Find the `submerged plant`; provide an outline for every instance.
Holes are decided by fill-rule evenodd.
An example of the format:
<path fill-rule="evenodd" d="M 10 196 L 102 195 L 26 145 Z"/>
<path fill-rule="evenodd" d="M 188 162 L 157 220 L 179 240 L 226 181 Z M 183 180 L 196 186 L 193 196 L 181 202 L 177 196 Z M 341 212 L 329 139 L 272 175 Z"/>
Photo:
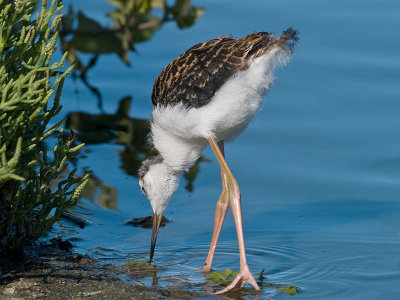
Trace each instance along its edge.
<path fill-rule="evenodd" d="M 88 175 L 81 177 L 76 174 L 77 170 L 68 171 L 68 161 L 77 155 L 82 145 L 73 145 L 74 133 L 67 137 L 59 129 L 64 120 L 58 121 L 54 119 L 61 110 L 60 99 L 64 79 L 74 67 L 63 68 L 67 53 L 57 62 L 53 61 L 62 15 L 58 12 L 63 8 L 61 0 L 54 0 L 48 5 L 47 0 L 43 0 L 36 20 L 31 20 L 36 1 L 8 0 L 0 0 L 0 170 L 0 252 L 14 254 L 21 251 L 23 246 L 33 242 L 48 230 L 67 208 L 75 204 L 88 179 Z M 50 154 L 47 150 L 48 138 L 55 134 L 59 130 L 58 137 Z"/>

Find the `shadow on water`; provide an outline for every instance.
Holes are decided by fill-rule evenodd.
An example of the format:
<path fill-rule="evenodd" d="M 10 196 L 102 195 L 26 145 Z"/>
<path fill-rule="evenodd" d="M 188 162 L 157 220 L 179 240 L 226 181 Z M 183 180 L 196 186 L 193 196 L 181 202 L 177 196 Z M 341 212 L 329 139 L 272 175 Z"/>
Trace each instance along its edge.
<path fill-rule="evenodd" d="M 96 86 L 89 83 L 86 75 L 88 71 L 96 65 L 100 55 L 109 54 L 117 54 L 128 67 L 131 63 L 128 55 L 130 51 L 136 51 L 135 44 L 146 41 L 152 38 L 154 33 L 162 27 L 166 22 L 175 21 L 179 28 L 183 28 L 190 27 L 204 13 L 205 8 L 192 6 L 190 0 L 176 0 L 173 5 L 168 5 L 166 0 L 153 1 L 145 0 L 126 1 L 122 0 L 113 0 L 108 3 L 115 9 L 105 15 L 112 22 L 112 26 L 104 26 L 98 21 L 89 17 L 81 10 L 75 11 L 73 6 L 69 6 L 68 13 L 63 17 L 62 24 L 62 29 L 60 33 L 61 47 L 63 52 L 68 52 L 67 58 L 70 63 L 75 63 L 76 69 L 73 76 L 81 80 L 97 98 L 99 109 L 103 109 L 103 101 L 101 92 Z M 91 56 L 87 63 L 83 62 L 80 54 L 87 53 Z"/>

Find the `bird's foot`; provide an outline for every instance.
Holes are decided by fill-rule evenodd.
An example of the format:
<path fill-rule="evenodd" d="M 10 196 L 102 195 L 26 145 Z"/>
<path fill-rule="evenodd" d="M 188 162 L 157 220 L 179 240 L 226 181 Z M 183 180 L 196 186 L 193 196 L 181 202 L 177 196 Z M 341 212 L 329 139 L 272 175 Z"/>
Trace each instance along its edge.
<path fill-rule="evenodd" d="M 240 288 L 247 282 L 249 282 L 258 292 L 260 289 L 251 272 L 247 264 L 243 264 L 245 265 L 242 265 L 238 274 L 231 284 L 224 289 L 215 293 L 216 294 L 222 294 L 232 290 L 236 288 Z"/>

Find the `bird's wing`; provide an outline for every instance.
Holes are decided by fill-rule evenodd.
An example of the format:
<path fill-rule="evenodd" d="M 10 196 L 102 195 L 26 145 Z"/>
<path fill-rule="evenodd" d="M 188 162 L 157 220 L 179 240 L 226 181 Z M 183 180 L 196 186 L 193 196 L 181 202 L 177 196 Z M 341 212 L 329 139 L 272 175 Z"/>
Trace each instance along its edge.
<path fill-rule="evenodd" d="M 208 103 L 220 87 L 232 76 L 245 67 L 244 51 L 246 50 L 244 46 L 238 47 L 238 40 L 227 37 L 221 37 L 194 46 L 185 52 L 169 64 L 160 74 L 156 79 L 153 89 L 152 99 L 153 105 L 163 105 L 161 106 L 175 105 L 180 103 L 187 108 L 196 107 L 200 107 Z"/>
<path fill-rule="evenodd" d="M 289 52 L 293 49 L 294 44 L 297 39 L 297 32 L 290 27 L 278 38 L 272 34 L 265 32 L 253 33 L 239 39 L 235 39 L 228 37 L 222 37 L 201 43 L 194 46 L 179 56 L 163 69 L 156 79 L 153 87 L 152 100 L 154 106 L 160 105 L 164 106 L 182 104 L 185 108 L 199 107 L 203 106 L 210 102 L 212 98 L 215 94 L 226 81 L 240 71 L 246 69 L 251 58 L 257 57 L 265 53 L 274 47 L 279 47 Z"/>

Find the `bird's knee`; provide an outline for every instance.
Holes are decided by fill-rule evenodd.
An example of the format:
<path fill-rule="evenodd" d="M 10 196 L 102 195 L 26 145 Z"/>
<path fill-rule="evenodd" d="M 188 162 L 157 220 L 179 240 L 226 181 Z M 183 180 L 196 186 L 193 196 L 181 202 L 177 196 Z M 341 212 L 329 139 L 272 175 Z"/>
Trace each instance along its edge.
<path fill-rule="evenodd" d="M 220 195 L 217 203 L 217 207 L 219 207 L 223 208 L 229 205 L 229 194 L 227 190 L 227 189 L 224 188 Z"/>

